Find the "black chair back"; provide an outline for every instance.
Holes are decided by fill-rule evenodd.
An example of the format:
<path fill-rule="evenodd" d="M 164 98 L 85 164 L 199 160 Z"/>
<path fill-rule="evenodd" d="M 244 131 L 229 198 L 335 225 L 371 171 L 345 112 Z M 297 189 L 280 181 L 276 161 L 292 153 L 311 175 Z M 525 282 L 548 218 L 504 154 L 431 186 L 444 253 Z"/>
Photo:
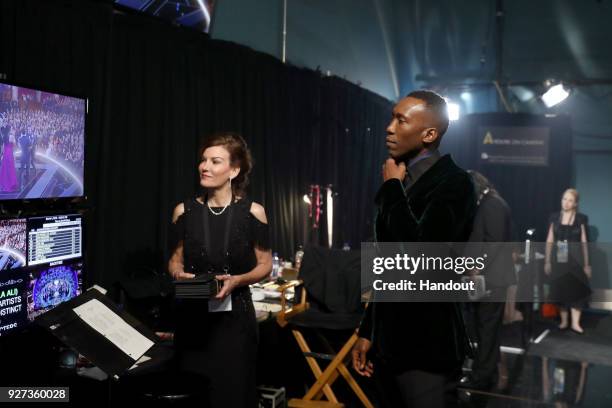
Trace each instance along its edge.
<path fill-rule="evenodd" d="M 360 286 L 360 252 L 316 247 L 308 247 L 305 251 L 299 274 L 299 278 L 303 281 L 311 307 L 326 313 L 343 314 L 359 314 L 363 312 L 363 305 L 361 301 Z"/>

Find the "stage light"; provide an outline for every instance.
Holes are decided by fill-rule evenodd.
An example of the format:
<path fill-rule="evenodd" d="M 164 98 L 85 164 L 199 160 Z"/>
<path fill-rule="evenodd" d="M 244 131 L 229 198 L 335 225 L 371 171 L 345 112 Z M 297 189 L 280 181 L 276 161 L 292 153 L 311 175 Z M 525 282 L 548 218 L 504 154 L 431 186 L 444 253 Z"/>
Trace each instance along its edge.
<path fill-rule="evenodd" d="M 472 97 L 471 93 L 466 91 L 463 91 L 460 96 L 463 101 L 467 102 L 471 101 Z"/>
<path fill-rule="evenodd" d="M 569 91 L 564 86 L 560 83 L 550 87 L 544 94 L 543 94 L 541 98 L 545 105 L 549 108 L 554 106 L 560 103 L 566 99 L 569 95 Z"/>
<path fill-rule="evenodd" d="M 303 196 L 303 200 L 306 204 L 311 205 L 311 201 L 309 196 L 308 194 L 304 194 Z"/>
<path fill-rule="evenodd" d="M 449 117 L 449 120 L 454 121 L 458 120 L 460 117 L 460 106 L 456 103 L 452 102 L 449 100 L 447 100 L 447 109 Z"/>

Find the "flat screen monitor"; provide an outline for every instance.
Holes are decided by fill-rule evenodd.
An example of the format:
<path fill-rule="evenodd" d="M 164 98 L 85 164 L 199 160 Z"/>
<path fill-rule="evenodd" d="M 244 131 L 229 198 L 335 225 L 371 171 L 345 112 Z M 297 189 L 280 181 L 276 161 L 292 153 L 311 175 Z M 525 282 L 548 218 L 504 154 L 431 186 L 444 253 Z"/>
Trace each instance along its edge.
<path fill-rule="evenodd" d="M 81 294 L 83 290 L 83 267 L 82 214 L 57 214 L 24 218 L 0 219 L 0 337 L 19 331 L 41 314 Z"/>
<path fill-rule="evenodd" d="M 28 266 L 32 266 L 51 263 L 81 257 L 82 253 L 82 216 L 79 214 L 70 214 L 66 215 L 59 215 L 36 217 L 32 217 L 28 219 L 28 246 L 27 250 L 28 254 L 27 259 Z"/>
<path fill-rule="evenodd" d="M 11 200 L 74 197 L 84 196 L 85 129 L 87 106 L 87 99 L 69 96 L 0 82 L 0 200 Z"/>
<path fill-rule="evenodd" d="M 62 303 L 68 301 L 82 293 L 82 271 L 83 267 L 82 262 L 77 260 L 73 262 L 60 262 L 56 264 L 43 267 L 34 268 L 30 268 L 29 280 L 27 288 L 27 317 L 29 321 L 33 321 L 36 317 Z"/>
<path fill-rule="evenodd" d="M 82 258 L 65 261 L 59 261 L 52 264 L 0 271 L 0 337 L 16 332 L 26 327 L 39 316 L 60 304 L 80 295 L 83 291 L 83 265 Z"/>
<path fill-rule="evenodd" d="M 116 4 L 136 10 L 171 22 L 174 24 L 188 27 L 208 33 L 210 30 L 212 17 L 215 6 L 218 0 L 192 0 L 170 1 L 132 0 L 115 0 Z"/>
<path fill-rule="evenodd" d="M 26 230 L 27 222 L 26 218 L 19 218 L 15 219 L 6 219 L 0 220 L 0 273 L 4 270 L 20 268 L 26 266 L 26 242 L 27 234 Z"/>

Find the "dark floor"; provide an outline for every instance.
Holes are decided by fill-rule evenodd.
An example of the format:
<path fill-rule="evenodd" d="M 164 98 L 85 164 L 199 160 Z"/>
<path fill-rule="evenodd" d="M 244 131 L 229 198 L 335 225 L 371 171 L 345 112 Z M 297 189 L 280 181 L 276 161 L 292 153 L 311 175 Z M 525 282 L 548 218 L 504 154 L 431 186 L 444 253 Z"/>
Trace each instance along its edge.
<path fill-rule="evenodd" d="M 556 321 L 533 317 L 531 326 L 522 321 L 504 326 L 502 336 L 502 375 L 495 379 L 496 386 L 488 392 L 460 389 L 461 408 L 532 407 L 612 407 L 612 314 L 589 311 L 583 317 L 584 336 L 556 329 Z M 171 402 L 155 400 L 153 395 L 167 391 L 176 395 L 203 389 L 198 379 L 180 377 L 168 367 L 144 374 L 134 373 L 118 380 L 97 381 L 76 376 L 74 370 L 57 368 L 57 360 L 51 361 L 52 352 L 61 346 L 41 332 L 3 342 L 2 358 L 3 362 L 0 377 L 2 385 L 61 385 L 70 387 L 71 403 L 60 406 L 108 407 L 116 405 L 116 401 L 130 401 L 135 406 L 147 403 L 147 407 L 160 406 L 205 406 L 192 394 L 187 400 Z M 258 378 L 259 383 L 277 388 L 284 387 L 289 398 L 302 396 L 314 379 L 290 332 L 279 328 L 273 320 L 260 325 L 260 352 Z M 341 377 L 333 386 L 339 400 L 349 407 L 361 406 Z M 337 348 L 351 333 L 324 333 Z M 367 379 L 359 378 L 363 390 L 375 400 L 376 391 Z M 321 339 L 319 335 L 305 335 L 314 349 Z M 25 344 L 26 339 L 34 344 Z"/>
<path fill-rule="evenodd" d="M 496 386 L 488 392 L 460 389 L 461 408 L 532 407 L 571 407 L 575 406 L 599 408 L 612 407 L 612 316 L 607 312 L 588 311 L 583 314 L 582 324 L 586 334 L 581 335 L 557 329 L 557 320 L 540 318 L 539 311 L 522 310 L 526 320 L 502 326 L 502 353 L 500 367 L 504 374 L 496 379 Z M 302 363 L 302 374 L 298 374 L 301 356 L 294 352 L 284 351 L 285 356 L 292 355 L 284 367 L 293 367 L 291 377 L 286 370 L 283 380 L 290 397 L 300 397 L 305 385 L 299 381 L 311 384 L 314 380 L 307 366 Z M 339 400 L 349 407 L 361 407 L 341 378 L 334 386 Z M 365 392 L 375 401 L 376 391 L 369 381 L 359 380 Z M 296 381 L 302 388 L 295 388 Z M 286 337 L 283 342 L 293 340 Z M 316 338 L 308 341 L 316 343 Z"/>
<path fill-rule="evenodd" d="M 582 325 L 585 330 L 583 335 L 556 328 L 556 320 L 535 319 L 532 334 L 532 342 L 521 348 L 520 335 L 524 328 L 522 323 L 515 323 L 504 328 L 502 344 L 511 347 L 503 347 L 501 365 L 507 372 L 507 378 L 498 379 L 495 387 L 488 392 L 461 390 L 462 407 L 484 407 L 488 408 L 507 407 L 612 407 L 612 315 L 590 311 L 583 316 Z"/>

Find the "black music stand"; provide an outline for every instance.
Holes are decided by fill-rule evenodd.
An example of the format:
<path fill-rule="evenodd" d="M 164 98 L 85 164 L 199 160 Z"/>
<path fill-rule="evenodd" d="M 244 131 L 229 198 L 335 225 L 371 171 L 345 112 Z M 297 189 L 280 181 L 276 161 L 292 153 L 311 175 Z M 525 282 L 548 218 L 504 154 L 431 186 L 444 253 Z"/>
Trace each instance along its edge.
<path fill-rule="evenodd" d="M 47 329 L 61 341 L 85 357 L 112 378 L 117 379 L 136 363 L 140 356 L 133 357 L 127 354 L 111 341 L 93 328 L 76 314 L 74 308 L 95 299 L 103 304 L 146 338 L 152 341 L 154 346 L 158 339 L 156 335 L 144 325 L 126 312 L 122 310 L 112 301 L 96 289 L 91 289 L 39 316 L 34 322 Z"/>

